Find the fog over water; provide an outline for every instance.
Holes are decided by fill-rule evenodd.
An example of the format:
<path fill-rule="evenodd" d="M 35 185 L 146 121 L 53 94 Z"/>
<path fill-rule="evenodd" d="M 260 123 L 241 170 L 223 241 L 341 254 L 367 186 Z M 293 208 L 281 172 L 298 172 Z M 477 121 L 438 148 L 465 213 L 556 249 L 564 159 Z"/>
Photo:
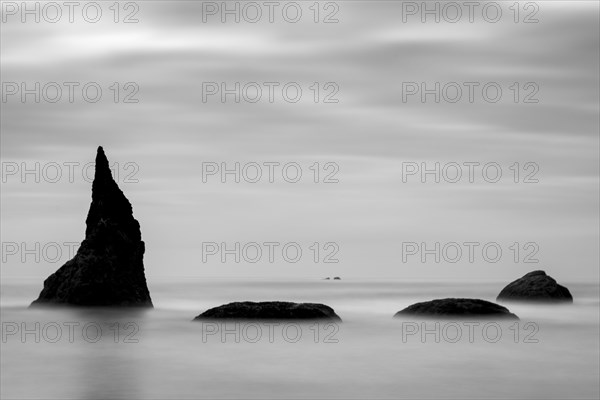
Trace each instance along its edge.
<path fill-rule="evenodd" d="M 208 278 L 164 283 L 150 287 L 156 309 L 140 312 L 57 310 L 29 310 L 23 309 L 36 294 L 40 284 L 24 281 L 2 287 L 2 322 L 15 321 L 35 332 L 35 322 L 40 322 L 40 343 L 35 343 L 33 334 L 29 332 L 23 344 L 20 332 L 8 336 L 2 346 L 2 398 L 221 398 L 470 398 L 598 398 L 599 307 L 597 286 L 590 284 L 569 284 L 576 301 L 572 306 L 539 306 L 507 305 L 521 320 L 494 323 L 484 329 L 488 321 L 464 320 L 442 320 L 438 328 L 430 319 L 423 328 L 421 320 L 392 318 L 394 313 L 414 302 L 457 295 L 492 300 L 503 285 L 500 281 L 469 284 L 440 282 L 362 281 L 291 281 L 221 280 Z M 270 329 L 266 324 L 197 322 L 190 321 L 204 310 L 230 301 L 271 299 L 322 302 L 332 306 L 344 321 L 339 324 L 292 323 L 287 329 L 283 323 Z M 58 340 L 52 323 L 58 321 L 62 334 Z M 69 342 L 69 332 L 65 322 L 73 325 L 73 343 Z M 57 340 L 50 344 L 43 337 Z"/>

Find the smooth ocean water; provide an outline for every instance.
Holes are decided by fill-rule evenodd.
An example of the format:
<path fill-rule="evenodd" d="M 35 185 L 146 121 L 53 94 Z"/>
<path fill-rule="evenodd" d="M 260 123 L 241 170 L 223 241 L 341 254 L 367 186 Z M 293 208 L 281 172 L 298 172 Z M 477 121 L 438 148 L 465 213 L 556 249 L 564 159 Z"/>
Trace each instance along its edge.
<path fill-rule="evenodd" d="M 472 344 L 469 340 L 469 327 L 461 321 L 440 321 L 438 343 L 434 333 L 407 335 L 408 329 L 416 327 L 421 331 L 423 321 L 391 318 L 395 312 L 415 302 L 444 297 L 474 297 L 493 300 L 505 282 L 420 282 L 348 280 L 337 281 L 301 280 L 296 281 L 199 279 L 149 281 L 155 309 L 141 312 L 79 309 L 26 309 L 41 289 L 41 281 L 3 279 L 1 299 L 2 338 L 1 349 L 1 398 L 8 399 L 70 398 L 74 399 L 121 398 L 137 399 L 190 398 L 247 398 L 251 399 L 318 398 L 352 399 L 357 398 L 503 398 L 536 399 L 599 398 L 599 320 L 600 308 L 597 284 L 566 284 L 574 295 L 575 304 L 567 306 L 508 305 L 509 309 L 520 317 L 518 324 L 507 322 L 488 326 L 487 337 L 482 330 L 486 321 L 473 326 Z M 338 325 L 295 324 L 290 326 L 273 326 L 270 339 L 269 327 L 261 324 L 262 336 L 257 336 L 257 325 L 205 325 L 190 320 L 209 307 L 240 300 L 280 300 L 322 302 L 334 308 L 344 322 Z M 219 328 L 238 332 L 240 339 L 236 344 L 235 333 L 209 335 L 209 330 Z M 427 321 L 425 328 L 437 331 L 433 321 Z M 73 341 L 69 339 L 69 323 L 73 328 Z M 32 331 L 22 338 L 22 327 Z M 38 344 L 35 322 L 40 323 Z M 456 339 L 457 327 L 462 330 L 462 337 Z M 20 332 L 8 334 L 16 325 Z M 56 326 L 62 327 L 60 338 Z M 87 325 L 87 338 L 82 328 Z M 495 333 L 500 326 L 501 336 Z"/>

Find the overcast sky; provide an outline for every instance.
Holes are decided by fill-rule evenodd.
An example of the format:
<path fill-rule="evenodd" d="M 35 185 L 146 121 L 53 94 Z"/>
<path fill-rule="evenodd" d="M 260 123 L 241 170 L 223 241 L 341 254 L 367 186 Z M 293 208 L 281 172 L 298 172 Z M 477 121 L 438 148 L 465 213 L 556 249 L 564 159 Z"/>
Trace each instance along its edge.
<path fill-rule="evenodd" d="M 338 1 L 326 9 L 322 1 L 317 24 L 310 2 L 299 2 L 303 15 L 298 23 L 287 22 L 277 7 L 272 24 L 264 14 L 259 23 L 220 21 L 220 14 L 209 15 L 199 1 L 137 2 L 137 23 L 114 23 L 110 2 L 101 2 L 103 13 L 99 23 L 87 23 L 76 10 L 72 25 L 65 15 L 58 23 L 22 21 L 4 9 L 1 37 L 3 97 L 1 123 L 3 276 L 47 277 L 68 259 L 66 254 L 57 262 L 36 261 L 7 253 L 6 243 L 42 244 L 82 241 L 92 185 L 82 178 L 82 166 L 94 159 L 97 146 L 102 144 L 111 163 L 119 163 L 119 185 L 133 205 L 146 244 L 145 271 L 150 281 L 166 276 L 322 277 L 327 276 L 414 279 L 514 279 L 534 269 L 543 269 L 561 281 L 598 281 L 599 203 L 599 13 L 598 1 L 536 2 L 539 9 L 521 9 L 516 24 L 510 2 L 500 2 L 504 14 L 498 23 L 486 22 L 477 8 L 473 24 L 464 15 L 458 23 L 421 22 L 420 15 L 404 15 L 401 1 Z M 299 183 L 286 183 L 277 167 L 274 184 L 265 175 L 259 183 L 221 181 L 218 174 L 202 180 L 203 163 L 297 163 L 303 170 Z M 222 261 L 218 255 L 202 260 L 202 242 L 281 243 L 271 264 L 266 254 L 258 263 Z M 402 177 L 403 165 L 477 162 L 473 184 L 465 177 L 457 183 L 435 182 L 430 174 L 423 184 L 419 174 Z M 434 262 L 430 255 L 423 264 L 419 254 L 403 257 L 403 242 L 428 244 L 478 242 L 472 263 L 466 253 L 456 262 Z M 8 83 L 78 82 L 73 103 L 68 102 L 66 85 L 60 101 L 34 103 L 34 96 L 7 95 Z M 203 82 L 236 83 L 260 82 L 264 96 L 254 104 L 246 100 L 256 95 L 251 87 L 238 104 L 230 94 L 222 104 L 218 93 L 203 100 Z M 419 94 L 408 96 L 406 82 L 427 83 L 429 88 L 455 81 L 464 89 L 462 99 L 452 104 L 455 86 L 450 85 L 438 104 L 430 94 L 422 102 Z M 56 184 L 8 169 L 25 166 L 62 164 L 63 177 Z M 287 242 L 298 242 L 304 253 L 299 263 L 286 262 L 280 248 Z M 81 96 L 81 86 L 94 81 L 103 89 L 103 98 L 94 104 Z M 504 174 L 497 184 L 485 181 L 480 165 L 497 162 Z M 486 261 L 481 254 L 484 243 L 497 242 L 504 252 L 498 262 Z M 280 88 L 293 81 L 303 90 L 300 101 L 285 101 Z M 312 165 L 318 161 L 321 180 L 338 165 L 337 183 L 314 183 Z M 496 104 L 483 98 L 482 87 L 489 82 L 502 89 L 502 98 Z M 321 248 L 330 241 L 338 245 L 337 263 L 321 262 L 335 247 Z M 124 96 L 137 87 L 136 103 L 123 103 Z M 466 82 L 476 82 L 473 103 L 469 102 Z M 74 163 L 74 183 L 68 182 L 66 163 Z M 271 104 L 265 82 L 277 82 Z M 112 83 L 119 82 L 119 102 L 114 104 Z M 313 242 L 320 243 L 319 263 L 314 262 Z M 322 102 L 337 89 L 337 103 Z M 514 162 L 519 163 L 519 183 L 514 183 Z M 319 101 L 314 103 L 314 81 L 319 83 Z M 330 12 L 339 23 L 321 23 Z M 521 23 L 530 13 L 539 23 Z M 523 183 L 529 173 L 539 183 Z M 521 247 L 515 263 L 514 241 Z M 523 263 L 528 254 L 539 263 Z M 120 11 L 119 20 L 136 10 Z M 518 82 L 518 103 L 513 101 Z"/>

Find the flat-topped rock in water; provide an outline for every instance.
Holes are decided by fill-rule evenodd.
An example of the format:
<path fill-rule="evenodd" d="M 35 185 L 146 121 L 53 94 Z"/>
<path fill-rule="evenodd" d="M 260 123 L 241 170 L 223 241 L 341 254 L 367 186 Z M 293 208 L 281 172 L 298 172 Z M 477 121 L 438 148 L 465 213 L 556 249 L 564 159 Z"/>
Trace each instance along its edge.
<path fill-rule="evenodd" d="M 558 284 L 554 279 L 541 270 L 537 270 L 529 273 L 507 285 L 500 293 L 497 298 L 497 301 L 516 301 L 539 302 L 547 302 L 551 303 L 558 302 L 564 302 L 573 303 L 573 297 L 567 288 Z"/>
<path fill-rule="evenodd" d="M 81 244 L 75 256 L 44 281 L 44 286 L 38 298 L 31 305 L 121 306 L 153 307 L 146 281 L 143 262 L 145 246 L 142 240 L 139 223 L 133 216 L 132 206 L 113 179 L 104 150 L 100 146 L 97 151 L 94 180 L 92 187 L 92 200 L 86 221 L 85 239 Z"/>
<path fill-rule="evenodd" d="M 519 319 L 516 315 L 512 314 L 508 309 L 500 305 L 485 300 L 464 298 L 445 298 L 424 302 L 416 303 L 396 313 L 394 317 L 402 317 L 410 315 L 422 317 L 438 317 L 449 318 L 453 317 L 464 318 L 489 318 L 494 319 L 498 318 Z"/>
<path fill-rule="evenodd" d="M 209 309 L 195 318 L 195 320 L 212 319 L 236 319 L 245 320 L 249 319 L 258 320 L 304 320 L 325 319 L 335 321 L 341 321 L 341 319 L 334 311 L 331 307 L 322 304 L 314 303 L 298 303 L 288 302 L 272 301 L 270 302 L 235 302 Z"/>

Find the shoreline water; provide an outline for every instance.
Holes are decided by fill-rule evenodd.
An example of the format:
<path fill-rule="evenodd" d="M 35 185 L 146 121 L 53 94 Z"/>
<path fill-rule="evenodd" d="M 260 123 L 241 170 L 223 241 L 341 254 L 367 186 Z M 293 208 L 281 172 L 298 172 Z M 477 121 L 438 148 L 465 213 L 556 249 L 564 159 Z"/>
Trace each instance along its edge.
<path fill-rule="evenodd" d="M 156 307 L 133 316 L 104 310 L 76 309 L 26 309 L 41 286 L 39 281 L 25 284 L 2 282 L 2 323 L 13 322 L 34 332 L 36 321 L 40 323 L 40 343 L 35 342 L 33 332 L 21 340 L 21 332 L 8 336 L 2 346 L 2 398 L 20 399 L 45 398 L 320 398 L 598 398 L 599 348 L 599 303 L 595 284 L 568 284 L 576 301 L 571 305 L 504 305 L 521 318 L 518 324 L 499 322 L 497 327 L 483 323 L 473 327 L 472 343 L 469 339 L 469 326 L 460 321 L 441 321 L 439 326 L 412 318 L 394 319 L 393 314 L 413 302 L 458 294 L 462 296 L 493 300 L 502 286 L 498 283 L 477 285 L 439 282 L 408 283 L 396 282 L 322 281 L 314 280 L 266 282 L 203 278 L 197 281 L 150 283 L 151 291 Z M 278 325 L 270 332 L 267 326 L 252 324 L 210 325 L 191 320 L 208 308 L 238 300 L 284 300 L 321 302 L 332 307 L 344 322 L 334 325 L 299 323 L 290 326 Z M 62 328 L 62 338 L 54 343 L 43 340 L 45 335 L 53 336 L 56 323 Z M 69 342 L 66 322 L 73 326 L 74 340 Z M 96 343 L 92 340 L 99 326 L 103 335 Z M 36 385 L 25 384 L 24 380 L 35 381 Z M 457 327 L 462 333 L 456 341 Z M 296 332 L 302 337 L 294 342 Z"/>

